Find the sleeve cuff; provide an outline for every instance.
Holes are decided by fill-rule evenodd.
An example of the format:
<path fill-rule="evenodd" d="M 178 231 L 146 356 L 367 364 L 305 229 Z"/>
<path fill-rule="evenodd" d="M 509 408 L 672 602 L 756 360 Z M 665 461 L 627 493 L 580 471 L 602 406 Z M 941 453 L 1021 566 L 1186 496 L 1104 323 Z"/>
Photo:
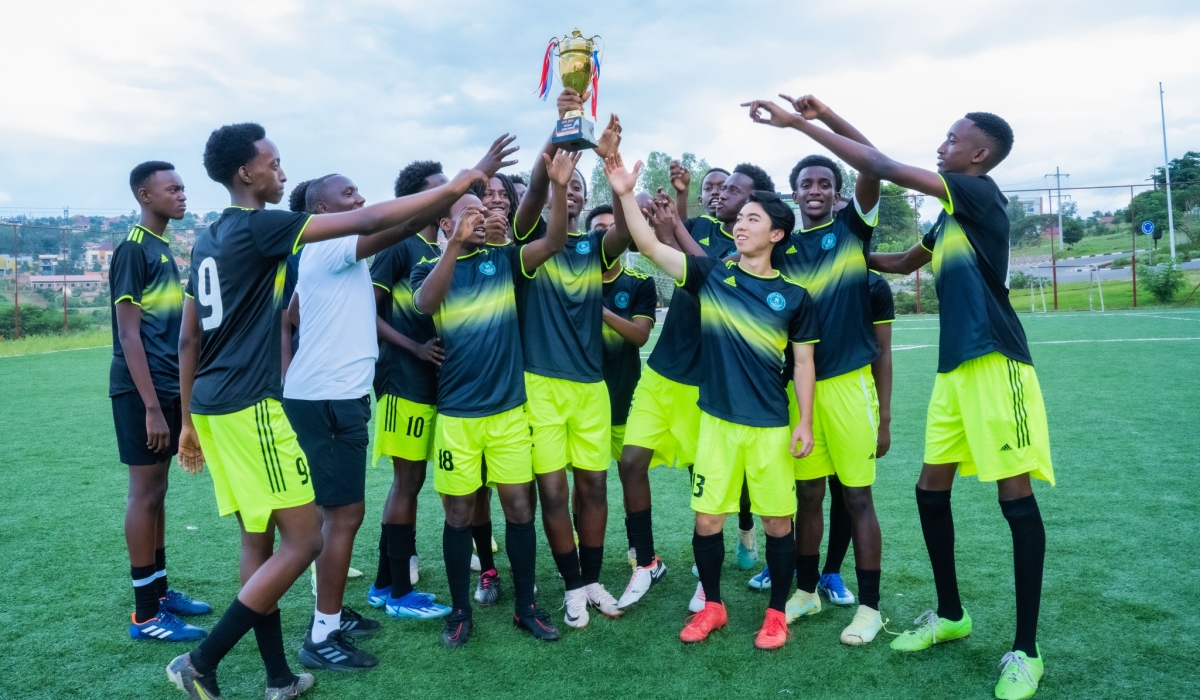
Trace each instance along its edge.
<path fill-rule="evenodd" d="M 296 254 L 303 246 L 301 239 L 308 225 L 311 221 L 313 217 L 310 214 L 306 219 L 297 235 L 293 245 L 291 254 Z"/>
<path fill-rule="evenodd" d="M 937 173 L 942 182 L 946 190 L 946 199 L 944 200 L 938 198 L 938 200 L 947 214 L 952 215 L 954 214 L 954 208 L 952 196 L 949 186 L 944 177 L 941 173 Z"/>
<path fill-rule="evenodd" d="M 873 208 L 868 212 L 863 212 L 860 204 L 856 196 L 852 199 L 856 211 L 865 224 L 873 228 L 878 227 L 879 203 L 878 199 Z"/>
<path fill-rule="evenodd" d="M 136 300 L 130 295 L 124 295 L 113 301 L 114 305 L 126 300 L 140 308 L 141 306 L 140 302 Z"/>
<path fill-rule="evenodd" d="M 873 325 L 876 325 L 889 324 L 893 323 L 895 319 L 887 319 L 883 320 L 873 321 Z"/>
<path fill-rule="evenodd" d="M 376 281 L 372 281 L 372 285 L 381 289 L 389 293 L 392 292 L 390 288 Z"/>
<path fill-rule="evenodd" d="M 814 340 L 800 341 L 791 341 L 795 345 L 810 345 L 815 344 L 821 341 L 818 339 L 812 339 Z"/>

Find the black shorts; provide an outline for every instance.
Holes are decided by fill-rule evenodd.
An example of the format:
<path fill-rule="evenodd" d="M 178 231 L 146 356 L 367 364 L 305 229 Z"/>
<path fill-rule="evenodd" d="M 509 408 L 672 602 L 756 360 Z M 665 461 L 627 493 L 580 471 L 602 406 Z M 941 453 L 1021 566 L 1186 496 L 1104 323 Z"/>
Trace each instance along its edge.
<path fill-rule="evenodd" d="M 160 397 L 160 406 L 170 432 L 170 443 L 166 452 L 158 453 L 153 452 L 147 447 L 146 412 L 145 405 L 137 391 L 132 391 L 119 394 L 111 397 L 115 429 L 121 463 L 132 466 L 158 464 L 169 460 L 177 453 L 182 419 L 180 397 L 165 400 Z"/>
<path fill-rule="evenodd" d="M 283 407 L 307 459 L 315 496 L 317 506 L 339 506 L 364 501 L 367 454 L 369 439 L 370 401 L 368 395 L 359 399 L 343 400 L 305 400 L 284 398 Z"/>

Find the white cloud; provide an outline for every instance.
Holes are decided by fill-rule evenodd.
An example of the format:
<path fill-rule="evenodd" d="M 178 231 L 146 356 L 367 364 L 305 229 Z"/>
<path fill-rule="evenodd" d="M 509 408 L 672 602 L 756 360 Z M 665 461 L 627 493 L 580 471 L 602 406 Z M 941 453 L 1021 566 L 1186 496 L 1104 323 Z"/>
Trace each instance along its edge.
<path fill-rule="evenodd" d="M 1005 115 L 1017 131 L 1017 149 L 995 176 L 1003 183 L 1034 182 L 1060 165 L 1074 184 L 1141 181 L 1161 159 L 1156 82 L 1165 82 L 1172 155 L 1200 147 L 1200 67 L 1192 55 L 1200 40 L 1200 8 L 1193 2 L 973 2 L 930 0 L 919 7 L 873 0 L 826 3 L 613 2 L 571 9 L 516 3 L 349 0 L 334 7 L 308 0 L 85 3 L 48 0 L 5 7 L 5 26 L 20 28 L 0 43 L 0 63 L 18 68 L 6 73 L 6 108 L 0 111 L 0 186 L 17 206 L 129 209 L 126 175 L 131 165 L 149 158 L 168 158 L 182 171 L 194 209 L 219 208 L 226 197 L 204 174 L 199 159 L 207 133 L 222 123 L 252 119 L 264 124 L 283 152 L 285 168 L 294 181 L 337 170 L 352 176 L 372 200 L 388 196 L 397 170 L 412 158 L 439 158 L 450 170 L 470 164 L 498 132 L 513 131 L 523 145 L 521 170 L 528 166 L 554 120 L 553 108 L 532 96 L 546 39 L 575 27 L 604 36 L 606 49 L 599 108 L 621 113 L 631 157 L 654 150 L 694 152 L 715 164 L 760 163 L 782 184 L 794 160 L 815 148 L 798 135 L 752 125 L 737 103 L 783 91 L 818 93 L 896 158 L 929 165 L 948 123 L 968 110 L 985 109 Z"/>

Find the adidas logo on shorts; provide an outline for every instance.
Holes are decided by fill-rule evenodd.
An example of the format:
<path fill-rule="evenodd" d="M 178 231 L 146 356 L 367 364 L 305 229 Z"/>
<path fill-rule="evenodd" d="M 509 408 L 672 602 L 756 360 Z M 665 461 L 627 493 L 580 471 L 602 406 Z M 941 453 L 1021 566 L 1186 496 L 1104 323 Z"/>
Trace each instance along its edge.
<path fill-rule="evenodd" d="M 1000 449 L 1000 451 L 1012 451 L 1013 449 L 1010 445 L 1006 443 Z"/>

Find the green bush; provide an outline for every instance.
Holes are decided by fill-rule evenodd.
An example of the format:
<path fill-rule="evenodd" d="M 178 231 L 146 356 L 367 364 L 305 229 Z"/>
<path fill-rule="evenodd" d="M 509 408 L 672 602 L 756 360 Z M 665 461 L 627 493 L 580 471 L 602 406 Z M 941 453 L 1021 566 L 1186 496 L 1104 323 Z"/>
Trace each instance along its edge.
<path fill-rule="evenodd" d="M 20 337 L 42 335 L 61 335 L 63 330 L 63 318 L 61 308 L 45 308 L 29 305 L 20 305 Z M 68 313 L 68 332 L 78 332 L 93 329 L 96 324 L 90 315 L 83 315 L 76 312 Z M 14 311 L 12 306 L 0 307 L 0 337 L 10 339 L 14 337 Z"/>
<path fill-rule="evenodd" d="M 1149 291 L 1154 298 L 1161 304 L 1168 304 L 1173 302 L 1178 295 L 1187 285 L 1187 278 L 1184 272 L 1173 263 L 1169 262 L 1152 268 L 1146 265 L 1139 265 L 1139 287 Z"/>
<path fill-rule="evenodd" d="M 1122 269 L 1130 266 L 1131 262 L 1131 259 L 1126 257 L 1120 257 L 1112 260 L 1111 265 L 1111 269 Z"/>

